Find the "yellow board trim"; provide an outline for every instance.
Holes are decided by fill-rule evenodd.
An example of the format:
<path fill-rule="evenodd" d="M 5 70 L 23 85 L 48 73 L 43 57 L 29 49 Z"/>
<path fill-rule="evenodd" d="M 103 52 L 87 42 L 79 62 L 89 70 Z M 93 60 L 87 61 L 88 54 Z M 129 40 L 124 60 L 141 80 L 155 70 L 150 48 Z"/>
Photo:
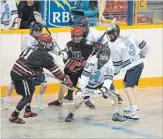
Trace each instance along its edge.
<path fill-rule="evenodd" d="M 122 30 L 129 29 L 144 29 L 159 28 L 163 28 L 163 24 L 153 24 L 151 25 L 138 25 L 128 26 L 120 25 L 120 27 Z M 29 29 L 25 29 L 21 30 L 0 30 L 0 34 L 27 34 L 29 33 Z M 62 32 L 70 32 L 71 28 L 72 27 L 65 27 L 61 28 L 49 28 L 49 29 L 51 33 Z M 107 27 L 105 26 L 96 26 L 95 28 L 99 29 L 97 30 L 101 30 L 103 31 L 107 29 Z M 45 28 L 43 31 L 44 32 L 46 32 Z"/>
<path fill-rule="evenodd" d="M 139 84 L 138 88 L 142 88 L 155 87 L 163 87 L 163 77 L 155 77 L 151 78 L 141 78 Z M 59 92 L 60 87 L 60 83 L 56 83 L 54 84 L 48 84 L 47 91 L 46 89 L 46 94 L 55 94 Z M 114 82 L 117 89 L 123 89 L 122 80 L 115 80 Z M 6 95 L 7 87 L 8 86 L 0 86 L 1 92 L 0 96 L 3 97 Z M 36 87 L 36 91 L 34 92 L 38 92 L 39 91 L 39 87 L 40 86 Z M 14 91 L 12 95 L 15 96 L 17 95 L 15 91 Z"/>

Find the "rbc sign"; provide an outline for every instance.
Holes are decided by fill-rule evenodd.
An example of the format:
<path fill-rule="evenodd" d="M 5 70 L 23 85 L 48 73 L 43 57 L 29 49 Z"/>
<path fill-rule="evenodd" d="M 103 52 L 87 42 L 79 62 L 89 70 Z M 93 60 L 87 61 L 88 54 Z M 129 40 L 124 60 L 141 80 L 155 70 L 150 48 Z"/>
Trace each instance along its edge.
<path fill-rule="evenodd" d="M 90 8 L 90 2 L 92 1 L 87 0 L 86 2 L 85 0 L 78 2 L 80 1 L 68 0 L 45 0 L 43 4 L 42 2 L 42 9 L 46 9 L 47 10 L 42 10 L 43 14 L 46 18 L 46 23 L 47 27 L 56 27 L 71 26 L 75 24 L 79 17 L 80 16 L 87 16 L 89 21 L 91 21 L 91 25 L 96 25 L 96 17 L 98 12 L 97 3 L 94 9 Z"/>

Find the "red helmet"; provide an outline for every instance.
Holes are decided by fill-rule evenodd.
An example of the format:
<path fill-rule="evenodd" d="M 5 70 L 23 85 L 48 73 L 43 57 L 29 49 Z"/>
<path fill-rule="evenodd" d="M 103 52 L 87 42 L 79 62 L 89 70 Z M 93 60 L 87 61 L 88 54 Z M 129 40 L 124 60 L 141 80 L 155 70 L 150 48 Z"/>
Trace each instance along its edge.
<path fill-rule="evenodd" d="M 83 30 L 78 26 L 74 26 L 71 31 L 71 36 L 74 43 L 80 43 L 81 40 L 83 35 Z"/>
<path fill-rule="evenodd" d="M 52 39 L 51 35 L 44 33 L 40 35 L 39 34 L 38 41 L 47 51 L 52 51 L 54 49 L 53 38 Z"/>
<path fill-rule="evenodd" d="M 82 36 L 83 34 L 83 30 L 78 26 L 74 26 L 71 31 L 71 35 L 74 36 Z"/>

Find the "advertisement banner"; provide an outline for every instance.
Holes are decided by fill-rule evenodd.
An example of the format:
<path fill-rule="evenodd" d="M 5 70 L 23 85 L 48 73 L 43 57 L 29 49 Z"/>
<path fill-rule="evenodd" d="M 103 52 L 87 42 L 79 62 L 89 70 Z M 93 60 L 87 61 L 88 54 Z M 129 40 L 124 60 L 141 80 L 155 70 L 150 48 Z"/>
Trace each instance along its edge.
<path fill-rule="evenodd" d="M 44 11 L 44 16 L 46 20 L 46 23 L 48 27 L 61 27 L 72 26 L 76 24 L 80 16 L 87 16 L 91 27 L 92 26 L 98 25 L 97 24 L 98 4 L 98 1 L 94 0 L 96 1 L 86 0 L 88 1 L 82 0 L 46 0 L 48 1 L 44 1 L 44 9 L 47 9 L 45 10 Z"/>

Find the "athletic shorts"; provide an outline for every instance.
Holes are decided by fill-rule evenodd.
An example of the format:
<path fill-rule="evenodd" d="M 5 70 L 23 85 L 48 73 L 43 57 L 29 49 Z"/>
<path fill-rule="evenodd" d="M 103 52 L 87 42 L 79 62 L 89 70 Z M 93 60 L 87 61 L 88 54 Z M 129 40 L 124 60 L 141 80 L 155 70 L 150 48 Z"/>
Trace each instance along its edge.
<path fill-rule="evenodd" d="M 42 72 L 42 74 L 34 79 L 34 84 L 35 86 L 39 85 L 43 83 L 46 83 L 47 81 L 44 74 Z"/>
<path fill-rule="evenodd" d="M 125 86 L 126 87 L 132 87 L 137 86 L 141 75 L 144 67 L 144 63 L 140 63 L 142 64 L 136 65 L 136 66 L 132 68 L 127 71 L 124 78 Z"/>
<path fill-rule="evenodd" d="M 34 84 L 33 79 L 30 79 L 26 80 L 11 80 L 14 82 L 15 88 L 15 89 L 17 93 L 18 94 L 24 97 L 28 96 L 32 96 L 35 90 L 35 88 Z"/>

